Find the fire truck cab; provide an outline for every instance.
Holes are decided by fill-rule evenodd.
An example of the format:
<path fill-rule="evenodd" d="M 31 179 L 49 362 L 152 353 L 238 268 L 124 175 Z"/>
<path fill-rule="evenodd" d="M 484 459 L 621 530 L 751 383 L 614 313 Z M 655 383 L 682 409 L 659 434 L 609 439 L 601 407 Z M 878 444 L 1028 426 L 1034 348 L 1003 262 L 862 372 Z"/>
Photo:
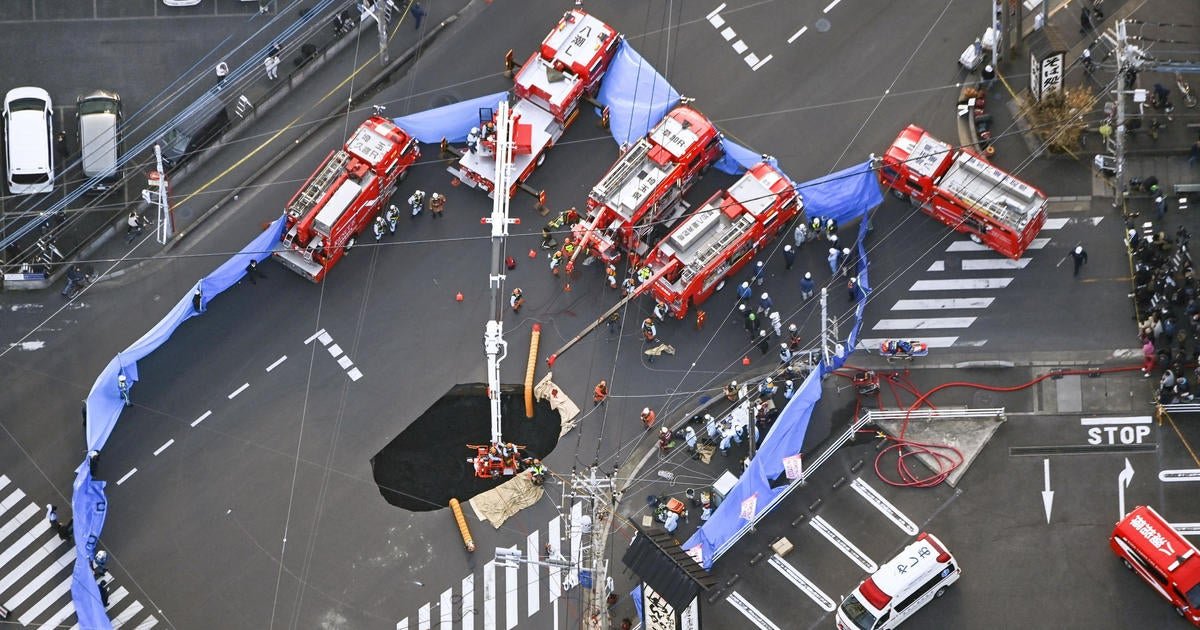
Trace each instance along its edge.
<path fill-rule="evenodd" d="M 356 129 L 343 148 L 332 152 L 286 206 L 286 223 L 281 242 L 272 256 L 285 266 L 314 282 L 320 282 L 331 267 L 353 247 L 360 232 L 366 229 L 393 193 L 408 169 L 421 155 L 416 140 L 391 121 L 375 114 Z"/>
<path fill-rule="evenodd" d="M 580 244 L 605 262 L 616 262 L 622 250 L 644 257 L 654 243 L 651 235 L 656 229 L 663 233 L 688 210 L 682 198 L 694 183 L 721 155 L 721 135 L 704 115 L 687 105 L 679 105 L 670 111 L 647 135 L 625 151 L 590 193 L 588 199 L 589 217 L 575 227 Z"/>
<path fill-rule="evenodd" d="M 512 110 L 516 118 L 514 129 L 513 185 L 509 193 L 510 197 L 544 160 L 546 154 L 579 114 L 579 103 L 587 96 L 594 95 L 618 48 L 620 36 L 612 27 L 579 9 L 569 10 L 515 75 Z M 466 148 L 448 170 L 462 182 L 472 187 L 481 187 L 493 195 L 495 166 L 494 113 L 489 109 L 482 109 L 480 119 L 482 135 L 477 149 Z"/>
<path fill-rule="evenodd" d="M 1012 259 L 1020 258 L 1045 223 L 1047 198 L 1044 193 L 996 167 L 971 151 L 959 149 L 933 137 L 916 125 L 908 125 L 886 151 L 877 172 L 882 184 L 890 188 L 895 196 L 910 202 L 952 229 L 969 234 L 972 239 Z"/>
<path fill-rule="evenodd" d="M 671 268 L 650 287 L 657 300 L 666 304 L 675 317 L 683 318 L 691 305 L 699 305 L 723 285 L 726 278 L 736 273 L 777 236 L 782 229 L 802 208 L 803 203 L 792 184 L 779 169 L 767 162 L 760 162 L 751 168 L 727 190 L 719 191 L 671 231 L 647 257 L 647 264 L 655 274 L 664 267 Z"/>
<path fill-rule="evenodd" d="M 1200 555 L 1195 547 L 1179 533 L 1150 506 L 1139 506 L 1130 511 L 1115 527 L 1110 539 L 1110 546 L 1126 567 L 1142 578 L 1176 609 L 1178 614 L 1200 628 Z"/>

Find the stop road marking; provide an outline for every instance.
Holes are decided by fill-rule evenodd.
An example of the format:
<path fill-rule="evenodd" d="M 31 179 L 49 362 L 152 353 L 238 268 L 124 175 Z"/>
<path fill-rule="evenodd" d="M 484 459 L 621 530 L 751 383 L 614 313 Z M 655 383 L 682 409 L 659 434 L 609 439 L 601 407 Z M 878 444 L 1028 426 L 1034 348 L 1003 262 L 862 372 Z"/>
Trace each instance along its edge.
<path fill-rule="evenodd" d="M 1150 416 L 1137 416 L 1135 417 L 1111 417 L 1081 418 L 1081 425 L 1087 428 L 1087 441 L 1089 445 L 1142 444 L 1150 434 L 1153 420 Z"/>

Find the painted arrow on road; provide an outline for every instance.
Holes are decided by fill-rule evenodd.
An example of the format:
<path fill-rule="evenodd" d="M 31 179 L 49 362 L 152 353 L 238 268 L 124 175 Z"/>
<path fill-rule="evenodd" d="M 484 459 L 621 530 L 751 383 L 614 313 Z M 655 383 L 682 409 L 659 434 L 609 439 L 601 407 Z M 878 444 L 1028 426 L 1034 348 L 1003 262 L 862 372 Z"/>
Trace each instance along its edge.
<path fill-rule="evenodd" d="M 1043 460 L 1044 466 L 1044 489 L 1041 494 L 1043 501 L 1047 524 L 1050 523 L 1054 493 L 1051 489 L 1050 480 L 1050 463 L 1048 458 Z"/>
<path fill-rule="evenodd" d="M 1172 470 L 1161 470 L 1158 476 L 1161 482 L 1200 482 L 1200 469 L 1176 469 Z"/>
<path fill-rule="evenodd" d="M 1134 470 L 1127 457 L 1125 459 L 1125 466 L 1118 476 L 1119 506 L 1119 512 L 1118 520 L 1122 519 L 1126 515 L 1125 502 L 1125 490 L 1129 485 L 1134 475 Z"/>

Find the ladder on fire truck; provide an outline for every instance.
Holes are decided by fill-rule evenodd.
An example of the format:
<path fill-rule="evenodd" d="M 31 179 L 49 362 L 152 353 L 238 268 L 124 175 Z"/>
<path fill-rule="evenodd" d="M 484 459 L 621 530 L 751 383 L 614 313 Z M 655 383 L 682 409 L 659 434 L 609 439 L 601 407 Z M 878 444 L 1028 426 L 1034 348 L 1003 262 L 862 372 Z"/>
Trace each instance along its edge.
<path fill-rule="evenodd" d="M 329 185 L 336 180 L 348 162 L 350 157 L 346 151 L 339 149 L 326 163 L 322 169 L 309 183 L 297 198 L 295 204 L 287 210 L 299 218 L 306 216 L 325 193 Z M 297 234 L 297 230 L 295 226 L 285 235 L 284 242 L 285 246 L 291 247 Z"/>

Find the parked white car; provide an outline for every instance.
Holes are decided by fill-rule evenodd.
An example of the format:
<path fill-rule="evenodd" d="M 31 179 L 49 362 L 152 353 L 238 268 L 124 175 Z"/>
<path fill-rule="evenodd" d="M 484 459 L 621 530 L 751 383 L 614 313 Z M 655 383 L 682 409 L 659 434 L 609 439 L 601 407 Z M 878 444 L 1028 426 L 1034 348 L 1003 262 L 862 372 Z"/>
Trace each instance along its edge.
<path fill-rule="evenodd" d="M 48 193 L 53 191 L 54 168 L 53 131 L 53 111 L 50 96 L 44 89 L 33 87 L 20 87 L 10 90 L 5 96 L 3 113 L 5 132 L 6 179 L 11 193 L 17 195 Z"/>

